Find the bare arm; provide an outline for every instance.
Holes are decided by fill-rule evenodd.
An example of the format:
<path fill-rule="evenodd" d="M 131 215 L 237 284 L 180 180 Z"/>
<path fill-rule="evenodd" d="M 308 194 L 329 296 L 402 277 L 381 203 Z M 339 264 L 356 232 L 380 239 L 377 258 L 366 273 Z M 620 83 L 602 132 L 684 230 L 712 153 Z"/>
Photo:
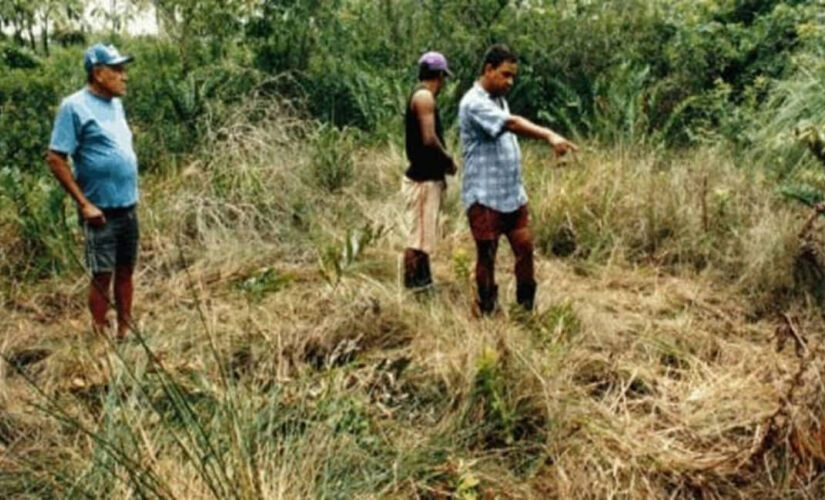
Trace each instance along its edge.
<path fill-rule="evenodd" d="M 451 156 L 447 153 L 446 149 L 438 137 L 436 132 L 435 121 L 435 100 L 430 92 L 416 92 L 411 103 L 412 109 L 416 114 L 420 123 L 422 139 L 424 146 L 434 151 L 446 167 L 446 173 L 452 175 L 456 172 L 456 166 Z"/>
<path fill-rule="evenodd" d="M 68 164 L 66 156 L 53 150 L 49 150 L 46 155 L 46 160 L 49 165 L 51 171 L 63 187 L 75 201 L 80 209 L 82 217 L 88 222 L 93 225 L 101 225 L 105 223 L 105 217 L 101 210 L 93 204 L 84 196 L 82 191 L 77 184 L 75 179 Z"/>
<path fill-rule="evenodd" d="M 512 115 L 505 124 L 506 129 L 518 135 L 547 141 L 553 148 L 556 155 L 562 156 L 569 151 L 577 151 L 578 147 L 575 144 L 548 128 L 540 126 L 521 116 Z"/>

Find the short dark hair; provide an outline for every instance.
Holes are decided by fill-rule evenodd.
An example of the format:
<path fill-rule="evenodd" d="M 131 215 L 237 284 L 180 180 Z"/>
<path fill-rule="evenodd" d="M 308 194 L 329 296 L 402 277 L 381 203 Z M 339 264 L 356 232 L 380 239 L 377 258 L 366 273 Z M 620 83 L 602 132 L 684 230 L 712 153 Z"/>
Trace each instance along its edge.
<path fill-rule="evenodd" d="M 494 69 L 498 68 L 502 63 L 507 62 L 517 63 L 518 59 L 514 52 L 505 44 L 494 44 L 488 48 L 485 54 L 481 68 L 482 74 L 488 63 Z"/>
<path fill-rule="evenodd" d="M 445 70 L 435 69 L 431 69 L 428 64 L 422 62 L 419 67 L 418 77 L 419 81 L 429 80 L 437 78 L 446 75 Z"/>

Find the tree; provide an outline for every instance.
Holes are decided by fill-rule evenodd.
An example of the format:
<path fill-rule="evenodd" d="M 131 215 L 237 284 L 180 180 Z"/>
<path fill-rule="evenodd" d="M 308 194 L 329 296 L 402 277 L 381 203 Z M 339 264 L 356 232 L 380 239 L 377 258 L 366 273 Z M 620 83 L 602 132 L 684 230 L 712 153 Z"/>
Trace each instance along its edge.
<path fill-rule="evenodd" d="M 13 31 L 13 40 L 20 45 L 24 45 L 29 44 L 32 50 L 36 50 L 36 45 L 34 33 L 35 17 L 35 9 L 40 2 L 37 0 L 4 0 L 0 5 L 0 17 L 4 26 L 10 26 Z"/>
<path fill-rule="evenodd" d="M 207 48 L 210 52 L 211 57 L 217 59 L 223 56 L 230 42 L 242 33 L 245 21 L 249 19 L 257 2 L 253 0 L 151 0 L 154 6 L 163 31 L 168 36 L 180 47 L 181 56 L 185 69 L 191 66 L 199 48 Z"/>
<path fill-rule="evenodd" d="M 3 0 L 0 4 L 0 27 L 11 27 L 13 40 L 20 45 L 28 45 L 32 51 L 37 51 L 37 40 L 39 35 L 40 44 L 45 55 L 49 55 L 49 46 L 55 23 L 68 23 L 74 20 L 82 20 L 83 10 L 83 0 Z"/>
<path fill-rule="evenodd" d="M 52 33 L 51 27 L 57 22 L 68 22 L 74 19 L 81 19 L 83 14 L 83 5 L 81 0 L 40 0 L 34 3 L 34 16 L 40 30 L 41 44 L 45 55 L 49 56 L 49 47 L 50 37 Z"/>

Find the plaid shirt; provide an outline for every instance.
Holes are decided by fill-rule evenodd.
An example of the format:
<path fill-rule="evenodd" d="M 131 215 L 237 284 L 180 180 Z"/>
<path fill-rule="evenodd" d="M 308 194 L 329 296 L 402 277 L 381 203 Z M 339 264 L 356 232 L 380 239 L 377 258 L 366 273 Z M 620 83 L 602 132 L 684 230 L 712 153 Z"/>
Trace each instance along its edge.
<path fill-rule="evenodd" d="M 501 212 L 513 212 L 527 202 L 527 196 L 521 180 L 520 151 L 516 136 L 504 128 L 510 116 L 508 105 L 504 99 L 491 97 L 477 81 L 461 100 L 459 111 L 460 134 L 463 147 L 464 164 L 462 198 L 467 208 L 477 203 Z"/>

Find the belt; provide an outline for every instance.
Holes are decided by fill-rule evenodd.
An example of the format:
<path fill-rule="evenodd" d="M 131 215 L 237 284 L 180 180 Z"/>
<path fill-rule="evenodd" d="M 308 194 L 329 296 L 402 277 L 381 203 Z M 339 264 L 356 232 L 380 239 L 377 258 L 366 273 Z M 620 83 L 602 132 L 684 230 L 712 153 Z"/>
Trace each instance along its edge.
<path fill-rule="evenodd" d="M 106 217 L 117 217 L 126 215 L 135 209 L 136 204 L 133 204 L 125 207 L 101 208 L 102 211 Z"/>

